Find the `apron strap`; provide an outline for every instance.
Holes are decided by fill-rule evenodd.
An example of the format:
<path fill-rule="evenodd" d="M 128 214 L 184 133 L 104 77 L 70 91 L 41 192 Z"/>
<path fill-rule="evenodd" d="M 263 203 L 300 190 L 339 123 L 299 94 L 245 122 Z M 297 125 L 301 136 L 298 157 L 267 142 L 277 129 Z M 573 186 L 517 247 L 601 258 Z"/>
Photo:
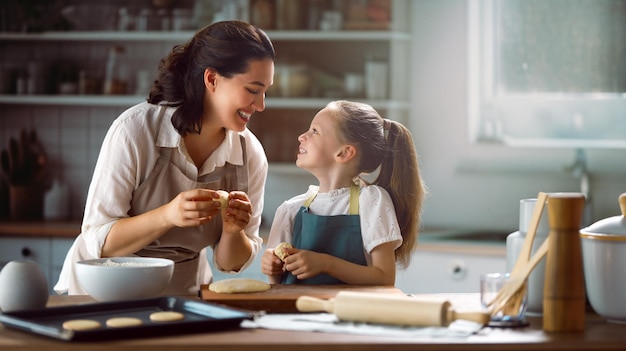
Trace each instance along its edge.
<path fill-rule="evenodd" d="M 351 184 L 350 194 L 349 215 L 359 215 L 359 201 L 360 187 L 355 184 Z M 308 209 L 310 205 L 313 201 L 317 195 L 317 191 L 306 200 L 302 206 L 307 209 Z"/>
<path fill-rule="evenodd" d="M 313 201 L 315 198 L 317 194 L 317 191 L 314 192 L 316 193 L 314 193 L 306 200 L 302 206 L 303 207 L 307 209 L 308 209 L 310 205 Z"/>
<path fill-rule="evenodd" d="M 360 187 L 357 185 L 353 183 L 351 187 L 350 200 L 349 214 L 352 215 L 358 215 L 359 213 L 359 201 Z"/>

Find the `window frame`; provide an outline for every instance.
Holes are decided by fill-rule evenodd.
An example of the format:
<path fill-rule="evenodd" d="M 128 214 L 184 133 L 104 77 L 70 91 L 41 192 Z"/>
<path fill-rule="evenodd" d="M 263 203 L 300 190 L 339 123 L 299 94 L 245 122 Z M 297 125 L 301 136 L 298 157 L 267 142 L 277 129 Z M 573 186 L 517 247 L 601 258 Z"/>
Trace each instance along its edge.
<path fill-rule="evenodd" d="M 497 78 L 495 52 L 496 18 L 497 0 L 470 0 L 468 6 L 468 136 L 471 143 L 492 143 L 515 147 L 595 148 L 610 149 L 619 149 L 626 148 L 626 93 L 524 93 L 506 94 L 494 92 Z M 554 119 L 559 123 L 554 128 L 545 123 L 546 114 Z"/>

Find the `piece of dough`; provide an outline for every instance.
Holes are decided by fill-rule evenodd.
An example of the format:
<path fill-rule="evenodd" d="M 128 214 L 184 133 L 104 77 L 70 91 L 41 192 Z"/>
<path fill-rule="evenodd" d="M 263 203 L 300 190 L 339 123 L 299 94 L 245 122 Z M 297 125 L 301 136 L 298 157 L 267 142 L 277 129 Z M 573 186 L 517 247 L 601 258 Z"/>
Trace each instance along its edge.
<path fill-rule="evenodd" d="M 214 282 L 209 285 L 209 290 L 213 292 L 220 293 L 244 293 L 265 291 L 270 289 L 270 285 L 260 280 L 245 278 L 232 278 L 230 279 L 226 279 Z"/>
<path fill-rule="evenodd" d="M 73 319 L 75 320 L 70 320 L 63 322 L 62 327 L 68 330 L 75 330 L 79 331 L 86 330 L 97 329 L 101 327 L 101 323 L 95 320 L 85 319 Z"/>
<path fill-rule="evenodd" d="M 124 327 L 137 326 L 142 324 L 143 323 L 141 319 L 132 317 L 114 317 L 106 320 L 106 325 L 113 328 Z"/>
<path fill-rule="evenodd" d="M 283 249 L 287 248 L 291 248 L 293 247 L 290 243 L 286 242 L 282 242 L 276 246 L 274 250 L 274 254 L 278 257 L 284 262 L 286 257 L 288 256 L 288 253 Z"/>
<path fill-rule="evenodd" d="M 220 196 L 220 198 L 216 200 L 219 201 L 221 205 L 221 206 L 219 207 L 223 209 L 228 207 L 229 195 L 229 193 L 223 190 L 218 190 L 216 191 Z"/>
<path fill-rule="evenodd" d="M 184 314 L 174 311 L 158 311 L 160 312 L 155 312 L 151 313 L 149 317 L 151 321 L 160 322 L 175 321 L 184 319 Z"/>

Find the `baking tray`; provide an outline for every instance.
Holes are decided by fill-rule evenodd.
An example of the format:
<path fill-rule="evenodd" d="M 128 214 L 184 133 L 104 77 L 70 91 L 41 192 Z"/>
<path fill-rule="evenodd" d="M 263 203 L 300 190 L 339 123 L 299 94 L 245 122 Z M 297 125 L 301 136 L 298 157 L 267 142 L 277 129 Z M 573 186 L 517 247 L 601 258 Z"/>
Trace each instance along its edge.
<path fill-rule="evenodd" d="M 144 337 L 151 337 L 165 335 L 206 332 L 239 327 L 242 320 L 252 318 L 253 314 L 249 311 L 242 310 L 207 302 L 178 297 L 161 297 L 157 298 L 134 300 L 119 302 L 109 302 L 57 307 L 0 314 L 0 321 L 7 327 L 67 341 L 89 341 Z M 75 319 L 89 319 L 99 321 L 102 326 L 97 329 L 78 331 L 67 330 L 62 327 L 63 322 Z M 111 328 L 106 326 L 106 320 L 114 317 L 133 317 L 141 319 L 143 323 L 139 326 Z M 159 311 L 176 311 L 184 314 L 184 319 L 170 322 L 154 322 L 149 319 L 149 314 Z"/>

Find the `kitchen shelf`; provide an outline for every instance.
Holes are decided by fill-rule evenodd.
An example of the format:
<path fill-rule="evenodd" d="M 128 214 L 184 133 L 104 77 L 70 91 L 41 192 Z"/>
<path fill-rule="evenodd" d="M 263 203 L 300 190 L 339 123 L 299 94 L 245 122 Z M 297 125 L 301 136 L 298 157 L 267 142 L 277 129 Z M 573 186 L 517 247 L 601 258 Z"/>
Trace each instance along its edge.
<path fill-rule="evenodd" d="M 0 104 L 7 105 L 48 105 L 61 106 L 65 105 L 74 106 L 131 106 L 145 100 L 146 96 L 138 95 L 108 96 L 97 95 L 0 95 Z M 340 98 L 268 98 L 266 102 L 267 108 L 312 109 L 323 108 L 328 102 Z M 410 104 L 405 101 L 383 100 L 363 100 L 351 98 L 351 100 L 361 101 L 369 104 L 378 109 L 393 110 L 408 110 Z"/>
<path fill-rule="evenodd" d="M 286 74 L 284 68 L 275 73 L 275 88 L 267 94 L 265 110 L 258 119 L 253 119 L 249 126 L 263 143 L 274 172 L 289 174 L 300 171 L 293 163 L 293 154 L 288 150 L 297 150 L 297 140 L 289 135 L 308 129 L 311 118 L 331 100 L 345 99 L 363 102 L 372 106 L 385 117 L 405 123 L 410 119 L 411 111 L 409 96 L 412 56 L 412 44 L 410 15 L 413 0 L 392 0 L 388 29 L 358 30 L 265 30 L 274 44 L 277 54 L 276 65 L 298 64 L 311 68 L 309 77 L 310 91 L 300 94 L 285 94 L 285 84 L 281 85 L 281 77 Z M 48 31 L 35 33 L 15 32 L 0 32 L 0 42 L 5 47 L 3 65 L 12 69 L 11 80 L 0 95 L 0 105 L 21 110 L 26 117 L 41 112 L 31 107 L 50 108 L 46 113 L 63 115 L 65 106 L 87 109 L 126 108 L 147 100 L 147 95 L 69 95 L 55 94 L 55 81 L 36 91 L 49 93 L 35 95 L 17 94 L 16 70 L 26 70 L 29 62 L 41 63 L 48 70 L 54 69 L 58 63 L 69 62 L 76 69 L 84 70 L 98 85 L 102 84 L 102 72 L 110 46 L 123 44 L 126 49 L 123 58 L 126 72 L 122 75 L 128 84 L 127 92 L 135 92 L 137 83 L 134 73 L 146 67 L 151 67 L 175 45 L 187 42 L 197 30 L 173 31 L 134 31 L 92 30 L 88 31 Z M 365 83 L 358 98 L 344 92 L 344 79 L 348 74 L 366 76 L 365 64 L 369 60 L 387 62 L 387 77 L 380 79 L 380 84 L 386 84 L 386 99 L 365 99 Z M 0 125 L 8 124 L 14 113 L 0 118 Z M 71 116 L 84 116 L 88 114 L 72 112 Z"/>
<path fill-rule="evenodd" d="M 0 33 L 0 41 L 115 41 L 131 42 L 135 41 L 174 42 L 186 42 L 196 33 L 192 31 L 148 31 L 144 32 L 134 31 L 51 31 L 39 33 Z M 371 31 L 367 30 L 353 31 L 311 31 L 303 30 L 275 31 L 269 30 L 265 32 L 274 41 L 299 41 L 303 40 L 308 41 L 318 40 L 323 41 L 409 41 L 411 38 L 409 33 L 394 31 Z"/>

